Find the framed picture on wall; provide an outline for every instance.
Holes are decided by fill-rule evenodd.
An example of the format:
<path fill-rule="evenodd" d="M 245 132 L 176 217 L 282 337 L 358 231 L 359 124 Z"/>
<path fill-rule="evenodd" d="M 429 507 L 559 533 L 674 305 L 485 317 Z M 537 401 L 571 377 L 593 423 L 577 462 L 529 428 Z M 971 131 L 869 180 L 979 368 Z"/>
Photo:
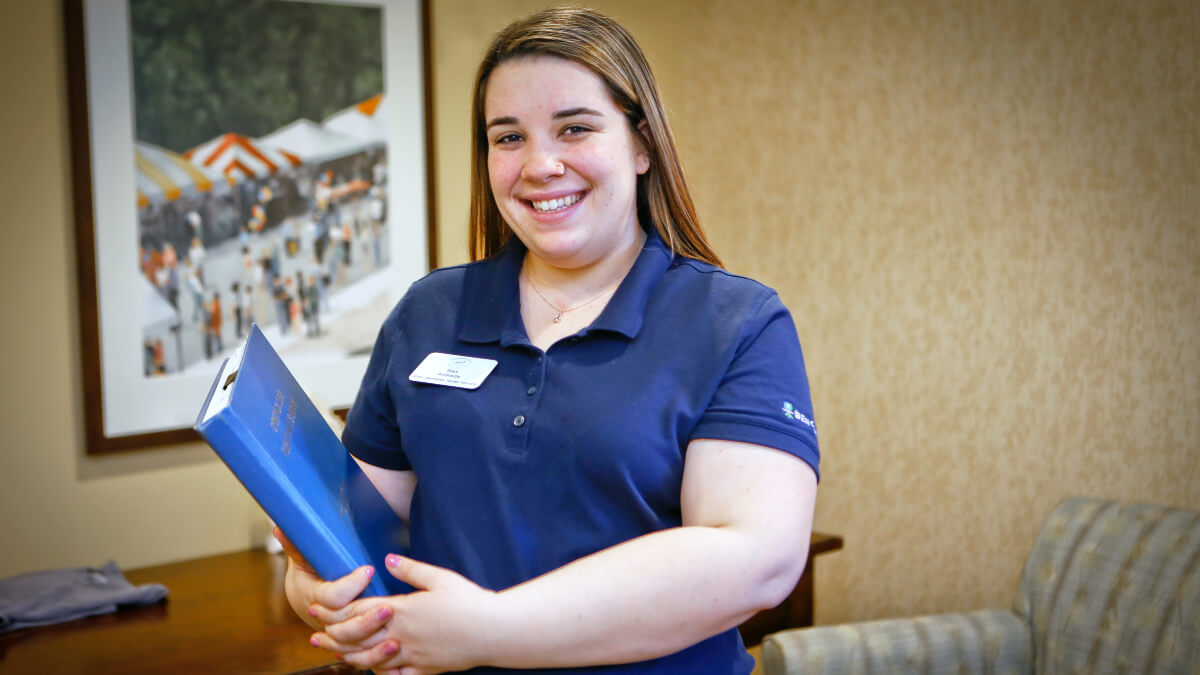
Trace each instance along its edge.
<path fill-rule="evenodd" d="M 87 453 L 96 454 L 199 440 L 191 428 L 221 363 L 256 322 L 315 400 L 336 410 L 351 405 L 381 322 L 409 284 L 435 265 L 428 117 L 428 16 L 421 0 L 65 0 L 79 300 Z"/>

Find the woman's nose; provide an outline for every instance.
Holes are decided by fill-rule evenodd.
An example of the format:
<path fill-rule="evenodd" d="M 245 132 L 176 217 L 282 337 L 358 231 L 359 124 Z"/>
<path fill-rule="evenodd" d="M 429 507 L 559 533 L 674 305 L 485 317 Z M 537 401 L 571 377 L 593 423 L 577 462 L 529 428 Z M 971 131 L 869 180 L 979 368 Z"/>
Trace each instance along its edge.
<path fill-rule="evenodd" d="M 565 167 L 561 160 L 557 159 L 551 152 L 534 151 L 527 159 L 522 168 L 522 178 L 534 182 L 545 182 L 561 176 L 565 173 Z"/>

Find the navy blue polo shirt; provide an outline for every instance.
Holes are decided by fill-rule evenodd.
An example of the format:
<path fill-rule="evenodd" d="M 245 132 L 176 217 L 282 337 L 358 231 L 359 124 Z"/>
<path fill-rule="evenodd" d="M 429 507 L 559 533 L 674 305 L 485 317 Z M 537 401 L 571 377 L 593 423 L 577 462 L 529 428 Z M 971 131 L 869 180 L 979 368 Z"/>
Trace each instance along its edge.
<path fill-rule="evenodd" d="M 798 337 L 789 313 L 773 290 L 710 265 L 674 254 L 652 230 L 641 253 L 605 309 L 589 327 L 557 342 L 544 352 L 529 342 L 520 313 L 518 278 L 526 248 L 514 237 L 501 253 L 485 261 L 436 270 L 414 284 L 383 324 L 342 439 L 351 453 L 365 462 L 390 469 L 415 471 L 419 477 L 411 509 L 410 556 L 457 572 L 488 589 L 504 590 L 595 552 L 651 532 L 679 526 L 681 481 L 688 442 L 701 438 L 755 443 L 789 452 L 817 470 L 819 455 L 810 396 Z M 749 673 L 753 664 L 734 629 L 663 659 L 600 669 L 604 672 Z M 409 381 L 409 375 L 431 351 L 497 360 L 497 366 L 475 391 Z"/>

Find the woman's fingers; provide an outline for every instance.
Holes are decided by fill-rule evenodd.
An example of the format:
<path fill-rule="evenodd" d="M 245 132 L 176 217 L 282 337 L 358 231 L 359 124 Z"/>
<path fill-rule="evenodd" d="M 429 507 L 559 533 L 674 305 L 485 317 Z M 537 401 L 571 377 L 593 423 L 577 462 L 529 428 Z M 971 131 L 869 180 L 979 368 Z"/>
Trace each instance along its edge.
<path fill-rule="evenodd" d="M 336 580 L 321 583 L 316 587 L 313 598 L 316 604 L 331 609 L 341 609 L 347 606 L 365 590 L 374 573 L 374 568 L 370 566 L 364 566 Z M 333 617 L 335 622 L 350 618 L 348 613 L 345 617 Z M 311 615 L 321 619 L 319 615 L 310 611 Z"/>
<path fill-rule="evenodd" d="M 387 625 L 393 614 L 391 607 L 384 605 L 366 607 L 357 615 L 344 621 L 327 625 L 324 633 L 341 645 L 373 646 L 379 641 L 370 639 L 376 636 L 382 636 L 382 631 Z"/>
<path fill-rule="evenodd" d="M 347 663 L 362 668 L 379 668 L 383 667 L 396 668 L 404 665 L 399 642 L 394 639 L 387 639 L 368 649 L 344 654 L 343 660 Z"/>
<path fill-rule="evenodd" d="M 361 642 L 342 642 L 334 639 L 326 632 L 315 633 L 310 638 L 310 644 L 315 647 L 336 653 L 340 657 L 344 654 L 351 654 L 370 649 L 377 646 L 388 638 L 385 630 L 378 630 Z"/>

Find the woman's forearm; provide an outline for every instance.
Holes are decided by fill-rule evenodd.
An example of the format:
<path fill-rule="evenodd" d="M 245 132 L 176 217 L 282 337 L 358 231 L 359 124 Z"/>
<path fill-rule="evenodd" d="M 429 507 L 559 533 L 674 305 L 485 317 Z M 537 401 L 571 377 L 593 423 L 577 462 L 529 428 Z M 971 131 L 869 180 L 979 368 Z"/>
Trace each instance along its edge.
<path fill-rule="evenodd" d="M 778 605 L 791 592 L 803 570 L 807 556 L 816 491 L 815 472 L 794 457 L 774 449 L 725 441 L 700 439 L 689 444 L 681 497 L 684 526 L 652 533 L 599 552 L 499 594 L 494 601 L 501 618 L 495 633 L 501 638 L 492 646 L 497 664 L 516 667 L 565 666 L 639 661 L 671 654 L 739 624 L 758 611 Z"/>
<path fill-rule="evenodd" d="M 485 645 L 487 663 L 512 668 L 559 667 L 641 661 L 671 654 L 745 621 L 756 612 L 777 605 L 790 593 L 803 569 L 808 541 L 783 543 L 789 552 L 763 550 L 763 540 L 729 528 L 692 526 L 672 529 L 650 534 L 589 556 L 496 595 Z"/>

